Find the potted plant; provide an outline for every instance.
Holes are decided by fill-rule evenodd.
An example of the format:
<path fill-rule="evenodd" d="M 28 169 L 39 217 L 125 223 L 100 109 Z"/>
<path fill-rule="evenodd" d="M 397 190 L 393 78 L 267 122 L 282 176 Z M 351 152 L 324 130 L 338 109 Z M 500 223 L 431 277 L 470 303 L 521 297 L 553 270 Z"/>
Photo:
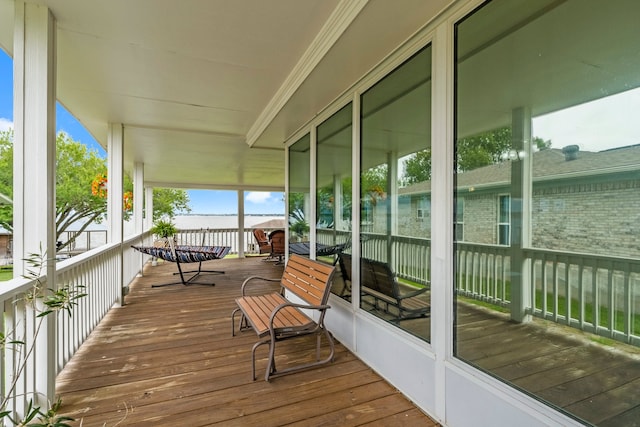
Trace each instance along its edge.
<path fill-rule="evenodd" d="M 299 239 L 304 239 L 307 232 L 308 234 L 309 230 L 309 226 L 304 220 L 300 219 L 290 225 L 290 231 L 296 235 Z"/>
<path fill-rule="evenodd" d="M 173 237 L 175 245 L 175 235 L 178 231 L 175 225 L 171 221 L 167 220 L 157 220 L 149 231 L 159 239 L 155 241 L 154 246 L 159 244 L 165 247 L 169 247 L 169 239 Z M 157 265 L 157 259 L 154 257 L 152 260 L 152 266 Z"/>
<path fill-rule="evenodd" d="M 175 235 L 178 231 L 175 225 L 171 221 L 165 220 L 157 220 L 154 224 L 150 230 L 151 233 L 162 239 L 166 239 L 170 237 Z"/>

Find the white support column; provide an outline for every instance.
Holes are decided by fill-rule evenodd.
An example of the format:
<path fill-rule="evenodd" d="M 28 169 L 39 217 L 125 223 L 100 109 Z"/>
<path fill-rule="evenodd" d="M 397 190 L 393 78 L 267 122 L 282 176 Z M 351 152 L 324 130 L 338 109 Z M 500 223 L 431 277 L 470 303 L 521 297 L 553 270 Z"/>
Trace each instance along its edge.
<path fill-rule="evenodd" d="M 237 190 L 238 206 L 238 218 L 237 216 L 238 224 L 238 238 L 237 242 L 238 246 L 238 258 L 245 258 L 244 249 L 245 245 L 244 220 L 245 215 L 244 210 L 244 190 Z"/>
<path fill-rule="evenodd" d="M 531 246 L 531 207 L 530 209 L 532 187 L 531 156 L 531 112 L 529 107 L 522 107 L 512 110 L 512 140 L 515 159 L 511 161 L 511 215 L 510 219 L 511 233 L 511 319 L 517 322 L 527 322 L 531 320 L 531 314 L 526 311 L 531 305 L 531 261 L 524 256 L 523 249 Z"/>
<path fill-rule="evenodd" d="M 310 133 L 310 158 L 309 171 L 310 175 L 309 180 L 309 199 L 310 203 L 309 216 L 305 216 L 305 218 L 308 222 L 310 230 L 309 234 L 310 248 L 310 259 L 316 259 L 317 225 L 317 144 L 317 127 L 312 125 Z"/>
<path fill-rule="evenodd" d="M 122 124 L 109 123 L 108 146 L 108 190 L 107 197 L 108 203 L 107 207 L 108 239 L 110 243 L 120 243 L 122 246 L 123 238 L 123 173 L 124 129 Z M 122 307 L 124 304 L 124 289 L 122 249 L 121 249 L 117 270 L 113 272 L 118 278 L 117 283 L 120 283 L 120 297 L 118 302 Z"/>
<path fill-rule="evenodd" d="M 431 257 L 432 274 L 431 279 L 431 344 L 435 354 L 435 377 L 433 381 L 435 401 L 434 417 L 440 422 L 446 421 L 446 363 L 453 357 L 454 329 L 454 314 L 453 310 L 454 298 L 454 244 L 453 240 L 454 192 L 453 167 L 454 163 L 453 104 L 453 25 L 440 25 L 435 32 L 433 43 L 432 70 L 432 95 L 431 106 L 432 127 L 431 140 L 432 149 L 431 240 L 432 244 Z"/>
<path fill-rule="evenodd" d="M 144 164 L 139 162 L 134 163 L 133 184 L 133 210 L 134 234 L 138 235 L 142 233 L 144 229 Z"/>
<path fill-rule="evenodd" d="M 291 190 L 289 183 L 290 153 L 290 146 L 287 146 L 285 150 L 285 182 L 284 205 L 285 231 L 285 242 L 290 242 L 291 237 L 289 225 L 289 219 L 290 221 L 289 212 L 289 195 Z M 285 244 L 285 259 L 288 259 L 289 255 L 289 244 Z"/>
<path fill-rule="evenodd" d="M 111 123 L 109 126 L 108 143 L 108 189 L 107 198 L 108 202 L 107 211 L 107 216 L 109 237 L 108 238 L 109 242 L 123 242 L 123 176 L 124 172 L 123 167 L 124 131 L 122 124 Z"/>
<path fill-rule="evenodd" d="M 386 217 L 387 225 L 387 261 L 392 269 L 397 269 L 395 256 L 393 249 L 393 236 L 398 234 L 398 211 L 397 206 L 398 202 L 397 197 L 398 199 L 398 154 L 395 150 L 388 153 L 387 160 L 388 164 L 387 185 L 386 191 L 387 193 L 387 213 Z"/>
<path fill-rule="evenodd" d="M 333 195 L 334 199 L 333 206 L 333 213 L 334 225 L 333 223 L 334 236 L 338 230 L 344 230 L 344 220 L 342 215 L 343 207 L 342 198 L 343 200 L 343 194 L 342 181 L 341 176 L 337 174 L 333 176 Z"/>
<path fill-rule="evenodd" d="M 46 6 L 15 1 L 14 54 L 14 230 L 14 277 L 19 277 L 27 271 L 28 267 L 24 261 L 28 254 L 46 251 L 48 259 L 46 265 L 47 287 L 55 289 L 55 242 L 56 238 L 55 213 L 55 162 L 56 38 L 56 21 Z M 37 349 L 32 356 L 37 374 L 23 383 L 35 389 L 21 390 L 34 400 L 34 405 L 49 408 L 47 400 L 54 401 L 55 391 L 55 319 L 48 315 L 43 321 L 36 343 Z M 29 376 L 33 371 L 26 370 L 23 374 Z"/>
<path fill-rule="evenodd" d="M 144 225 L 144 231 L 149 230 L 153 225 L 153 187 L 145 187 L 145 201 L 144 206 L 145 210 Z"/>
<path fill-rule="evenodd" d="M 351 250 L 353 265 L 360 266 L 361 246 L 360 223 L 361 219 L 360 214 L 361 204 L 360 206 L 361 176 L 360 166 L 361 156 L 361 118 L 360 113 L 361 105 L 359 92 L 354 92 L 352 103 L 353 107 L 352 112 L 352 180 L 351 233 L 351 240 L 352 238 Z M 360 305 L 360 269 L 352 267 L 351 276 L 352 309 L 356 312 Z M 352 342 L 357 344 L 357 339 L 356 322 L 353 322 L 353 331 Z"/>

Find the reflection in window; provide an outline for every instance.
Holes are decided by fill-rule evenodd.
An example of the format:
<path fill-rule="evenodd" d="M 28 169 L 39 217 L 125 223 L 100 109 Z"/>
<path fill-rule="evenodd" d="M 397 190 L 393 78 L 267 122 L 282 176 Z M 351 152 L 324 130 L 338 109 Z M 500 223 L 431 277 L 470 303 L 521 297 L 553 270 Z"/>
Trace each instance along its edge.
<path fill-rule="evenodd" d="M 362 129 L 361 134 L 360 217 L 361 247 L 360 276 L 361 308 L 425 340 L 430 339 L 430 273 L 428 266 L 430 252 L 430 234 L 431 124 L 431 48 L 427 47 L 415 55 L 361 96 Z"/>
<path fill-rule="evenodd" d="M 627 116 L 640 106 L 640 60 L 636 42 L 640 37 L 640 28 L 633 23 L 640 10 L 639 2 L 583 0 L 521 2 L 491 0 L 455 26 L 456 64 L 455 110 L 456 136 L 456 201 L 464 201 L 464 239 L 455 231 L 455 356 L 589 424 L 627 425 L 636 420 L 640 383 L 629 379 L 629 371 L 640 371 L 640 360 L 628 356 L 637 355 L 640 342 L 640 249 L 635 241 L 640 233 L 640 146 L 640 126 L 636 117 Z M 615 409 L 607 403 L 614 398 Z"/>
<path fill-rule="evenodd" d="M 342 252 L 351 253 L 351 240 L 352 184 L 351 180 L 352 168 L 352 105 L 348 104 L 317 127 L 317 179 L 316 202 L 317 210 L 316 231 L 318 246 L 317 259 L 332 264 L 337 261 L 338 254 Z M 344 281 L 336 278 L 332 292 L 344 298 L 350 298 L 350 291 Z"/>
<path fill-rule="evenodd" d="M 464 198 L 460 197 L 456 199 L 455 210 L 455 219 L 454 223 L 455 239 L 457 241 L 464 241 Z"/>
<path fill-rule="evenodd" d="M 498 195 L 498 245 L 510 245 L 510 224 L 511 206 L 510 195 Z"/>
<path fill-rule="evenodd" d="M 308 133 L 289 147 L 289 182 L 288 205 L 289 237 L 292 242 L 305 242 L 309 240 L 310 187 L 309 165 L 310 163 L 310 136 Z"/>

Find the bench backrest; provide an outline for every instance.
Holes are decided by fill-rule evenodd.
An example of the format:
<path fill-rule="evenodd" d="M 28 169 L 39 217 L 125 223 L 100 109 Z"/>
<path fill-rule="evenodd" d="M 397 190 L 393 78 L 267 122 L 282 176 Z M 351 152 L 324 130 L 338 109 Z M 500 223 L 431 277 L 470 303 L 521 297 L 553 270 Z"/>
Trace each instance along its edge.
<path fill-rule="evenodd" d="M 388 296 L 395 298 L 399 297 L 399 288 L 395 275 L 389 266 L 385 263 L 365 258 L 361 258 L 360 263 L 360 281 L 361 285 Z M 343 276 L 347 280 L 351 280 L 352 259 L 350 254 L 341 253 L 339 260 Z"/>
<path fill-rule="evenodd" d="M 325 305 L 329 296 L 331 284 L 336 267 L 293 254 L 292 254 L 287 263 L 281 280 L 281 284 L 283 288 L 289 291 L 307 303 L 313 305 Z"/>

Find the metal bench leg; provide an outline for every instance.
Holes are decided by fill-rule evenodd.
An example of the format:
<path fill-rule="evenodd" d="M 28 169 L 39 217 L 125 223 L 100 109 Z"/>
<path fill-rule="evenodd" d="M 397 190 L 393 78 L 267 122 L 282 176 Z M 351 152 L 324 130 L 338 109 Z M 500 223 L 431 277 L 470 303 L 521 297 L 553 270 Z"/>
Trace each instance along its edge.
<path fill-rule="evenodd" d="M 273 339 L 269 341 L 269 357 L 267 366 L 266 370 L 265 379 L 268 382 L 271 375 L 272 374 L 276 372 L 275 361 L 275 339 L 274 341 Z"/>
<path fill-rule="evenodd" d="M 262 345 L 267 343 L 269 342 L 264 340 L 256 343 L 252 348 L 252 380 L 254 381 L 256 380 L 255 369 L 255 353 L 257 348 Z M 269 371 L 269 365 L 267 368 L 267 374 Z M 268 373 L 267 375 L 267 382 L 268 380 Z"/>
<path fill-rule="evenodd" d="M 233 310 L 231 318 L 232 328 L 232 336 L 235 336 L 235 314 L 241 309 L 237 308 L 234 310 Z M 239 325 L 239 329 L 240 331 L 240 327 Z"/>

